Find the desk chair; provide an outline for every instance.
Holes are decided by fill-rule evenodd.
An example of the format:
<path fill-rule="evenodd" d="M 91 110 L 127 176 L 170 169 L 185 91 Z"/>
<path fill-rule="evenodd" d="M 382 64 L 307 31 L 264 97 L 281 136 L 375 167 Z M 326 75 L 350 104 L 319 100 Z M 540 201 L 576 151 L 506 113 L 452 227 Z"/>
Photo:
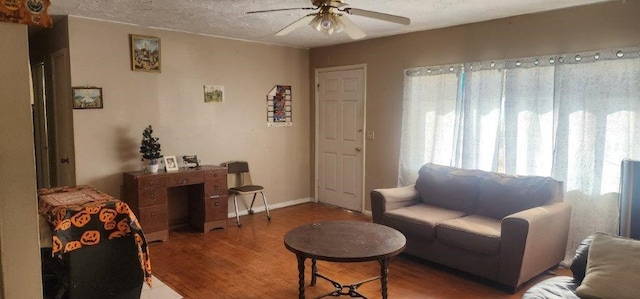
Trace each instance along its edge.
<path fill-rule="evenodd" d="M 248 211 L 249 215 L 254 213 L 252 208 L 256 198 L 257 193 L 261 193 L 268 220 L 269 222 L 271 220 L 266 198 L 263 187 L 258 185 L 253 185 L 250 178 L 248 163 L 244 161 L 235 161 L 233 162 L 227 162 L 227 167 L 229 188 L 229 194 L 233 194 L 233 198 L 236 217 L 238 227 L 241 227 L 238 210 L 237 195 L 244 195 L 253 194 L 253 198 Z"/>

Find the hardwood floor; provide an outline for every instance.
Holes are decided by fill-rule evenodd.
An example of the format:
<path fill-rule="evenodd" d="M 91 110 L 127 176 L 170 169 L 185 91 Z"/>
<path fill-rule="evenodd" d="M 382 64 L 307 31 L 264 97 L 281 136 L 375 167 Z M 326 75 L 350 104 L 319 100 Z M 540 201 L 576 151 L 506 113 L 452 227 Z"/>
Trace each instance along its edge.
<path fill-rule="evenodd" d="M 372 221 L 368 216 L 317 203 L 307 203 L 299 205 L 271 211 L 272 222 L 267 222 L 264 212 L 241 217 L 243 227 L 235 227 L 235 219 L 229 219 L 229 227 L 202 234 L 190 228 L 171 230 L 168 242 L 156 242 L 149 244 L 153 274 L 186 298 L 297 298 L 298 274 L 295 255 L 286 249 L 283 244 L 284 233 L 297 226 L 312 222 L 331 220 Z M 389 275 L 389 298 L 520 298 L 526 289 L 549 275 L 542 275 L 527 283 L 517 294 L 512 294 L 499 286 L 479 278 L 401 254 L 391 260 Z M 318 261 L 319 272 L 342 283 L 349 284 L 379 275 L 379 264 L 375 262 L 342 264 Z M 319 278 L 317 286 L 308 287 L 310 275 L 308 271 L 304 274 L 307 281 L 306 295 L 308 299 L 333 291 L 333 286 Z M 358 290 L 370 298 L 381 298 L 379 280 L 362 285 Z M 559 269 L 559 275 L 571 275 L 568 269 Z M 307 269 L 311 269 L 308 261 Z"/>

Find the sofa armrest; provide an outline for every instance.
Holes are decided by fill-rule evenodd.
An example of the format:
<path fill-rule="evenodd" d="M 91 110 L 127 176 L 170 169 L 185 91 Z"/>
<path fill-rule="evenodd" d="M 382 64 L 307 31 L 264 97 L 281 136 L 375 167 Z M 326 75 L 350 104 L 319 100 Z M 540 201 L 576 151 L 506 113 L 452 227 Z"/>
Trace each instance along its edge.
<path fill-rule="evenodd" d="M 375 189 L 371 191 L 371 202 L 373 221 L 375 223 L 381 223 L 384 212 L 416 204 L 420 200 L 420 196 L 414 185 L 404 187 L 391 188 L 383 189 Z"/>
<path fill-rule="evenodd" d="M 516 289 L 524 282 L 556 265 L 564 259 L 571 215 L 571 205 L 567 202 L 561 202 L 522 211 L 505 217 L 502 221 L 501 228 L 500 263 L 498 273 L 498 281 Z"/>

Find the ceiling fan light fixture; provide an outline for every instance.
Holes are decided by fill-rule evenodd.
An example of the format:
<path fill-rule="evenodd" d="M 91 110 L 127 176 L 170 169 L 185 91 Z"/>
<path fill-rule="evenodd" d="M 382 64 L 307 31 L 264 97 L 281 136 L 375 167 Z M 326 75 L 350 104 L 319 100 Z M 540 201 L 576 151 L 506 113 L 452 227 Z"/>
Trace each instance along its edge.
<path fill-rule="evenodd" d="M 332 13 L 321 13 L 316 15 L 313 20 L 308 24 L 317 31 L 329 35 L 342 32 L 344 29 L 344 25 L 336 15 Z"/>

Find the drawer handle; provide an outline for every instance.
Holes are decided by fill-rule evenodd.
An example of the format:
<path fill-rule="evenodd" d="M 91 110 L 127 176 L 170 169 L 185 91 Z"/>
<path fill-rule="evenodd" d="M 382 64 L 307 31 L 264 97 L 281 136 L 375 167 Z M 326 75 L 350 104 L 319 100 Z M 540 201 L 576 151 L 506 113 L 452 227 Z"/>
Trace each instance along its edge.
<path fill-rule="evenodd" d="M 213 176 L 216 177 L 219 175 L 216 173 L 214 173 Z"/>
<path fill-rule="evenodd" d="M 184 178 L 182 181 L 182 184 L 186 184 L 189 180 L 188 178 Z"/>
<path fill-rule="evenodd" d="M 209 197 L 211 198 L 209 199 L 213 199 L 218 198 L 221 196 L 219 195 L 213 195 Z"/>
<path fill-rule="evenodd" d="M 214 207 L 219 207 L 220 206 L 220 202 L 217 201 L 214 203 Z"/>
<path fill-rule="evenodd" d="M 150 186 L 152 186 L 152 187 L 156 185 L 156 182 L 154 181 L 150 181 Z"/>
<path fill-rule="evenodd" d="M 156 196 L 155 193 L 151 193 L 150 198 L 153 202 L 154 201 L 156 200 Z"/>
<path fill-rule="evenodd" d="M 151 215 L 152 218 L 156 217 L 156 212 L 152 212 Z"/>
<path fill-rule="evenodd" d="M 218 190 L 219 188 L 219 186 L 218 185 L 214 185 L 214 190 Z"/>

